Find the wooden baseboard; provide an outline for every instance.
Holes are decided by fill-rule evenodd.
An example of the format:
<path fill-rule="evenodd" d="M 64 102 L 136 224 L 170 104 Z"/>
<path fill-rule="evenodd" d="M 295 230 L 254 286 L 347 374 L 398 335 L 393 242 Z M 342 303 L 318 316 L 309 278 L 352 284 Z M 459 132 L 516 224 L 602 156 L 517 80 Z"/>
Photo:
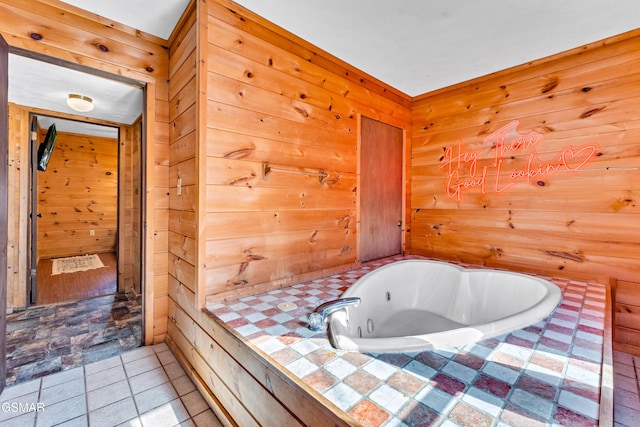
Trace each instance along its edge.
<path fill-rule="evenodd" d="M 613 346 L 613 350 L 631 354 L 638 356 L 640 356 L 640 346 L 626 343 L 615 342 L 614 340 Z"/>
<path fill-rule="evenodd" d="M 191 380 L 214 413 L 224 427 L 237 427 L 238 425 L 233 419 L 229 413 L 220 402 L 202 379 L 196 370 L 184 355 L 178 345 L 172 340 L 170 336 L 167 336 L 166 343 L 187 375 Z"/>
<path fill-rule="evenodd" d="M 605 310 L 604 323 L 603 346 L 602 374 L 601 381 L 601 390 L 599 414 L 599 427 L 612 427 L 614 424 L 614 408 L 613 404 L 614 398 L 614 383 L 613 360 L 613 312 L 612 308 L 613 304 L 613 294 L 615 287 L 615 282 L 610 281 L 606 288 Z"/>

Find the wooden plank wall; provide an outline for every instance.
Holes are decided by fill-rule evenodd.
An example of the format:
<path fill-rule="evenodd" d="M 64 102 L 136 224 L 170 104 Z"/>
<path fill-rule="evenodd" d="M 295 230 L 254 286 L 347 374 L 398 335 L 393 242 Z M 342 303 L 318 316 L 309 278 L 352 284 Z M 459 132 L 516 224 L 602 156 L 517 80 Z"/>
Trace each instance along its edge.
<path fill-rule="evenodd" d="M 118 226 L 117 220 L 118 198 L 118 139 L 74 134 L 59 131 L 55 145 L 46 171 L 38 171 L 38 213 L 42 215 L 38 222 L 38 259 L 51 258 L 109 252 L 115 252 Z M 41 129 L 38 141 L 43 142 L 48 129 Z"/>
<path fill-rule="evenodd" d="M 170 67 L 169 72 L 170 80 L 169 87 L 170 111 L 169 181 L 171 185 L 169 203 L 169 260 L 168 264 L 170 283 L 177 281 L 185 285 L 195 294 L 196 290 L 196 282 L 195 273 L 198 262 L 197 243 L 197 225 L 198 209 L 195 196 L 198 182 L 197 177 L 196 153 L 198 148 L 197 121 L 196 43 L 197 28 L 196 21 L 195 3 L 192 3 L 180 24 L 176 29 L 170 42 Z"/>
<path fill-rule="evenodd" d="M 305 389 L 271 368 L 264 360 L 200 310 L 207 301 L 278 287 L 306 277 L 318 277 L 353 265 L 357 260 L 357 137 L 360 114 L 409 130 L 410 120 L 410 99 L 231 2 L 224 0 L 193 3 L 170 39 L 170 110 L 169 309 L 169 343 L 179 356 L 201 392 L 224 424 L 258 425 L 275 422 L 279 425 L 346 425 L 342 415 L 328 404 L 309 399 Z M 322 184 L 317 176 L 273 172 L 263 181 L 262 170 L 265 161 L 274 168 L 311 172 L 326 171 L 331 175 Z"/>
<path fill-rule="evenodd" d="M 206 137 L 206 190 L 202 207 L 206 212 L 205 282 L 207 299 L 211 301 L 228 296 L 245 294 L 296 282 L 310 273 L 330 272 L 353 265 L 357 260 L 357 164 L 358 118 L 360 114 L 409 130 L 410 120 L 410 99 L 263 19 L 228 1 L 208 1 L 207 21 L 199 23 L 207 30 L 206 44 Z M 273 171 L 263 180 L 264 163 L 275 169 L 317 173 L 321 170 L 330 175 L 322 184 L 317 176 Z"/>
<path fill-rule="evenodd" d="M 640 355 L 640 281 L 631 281 L 619 280 L 615 282 L 613 316 L 614 314 L 614 349 L 638 355 Z"/>
<path fill-rule="evenodd" d="M 118 203 L 119 205 L 117 249 L 118 253 L 118 291 L 125 291 L 132 287 L 133 269 L 133 243 L 132 239 L 133 235 L 133 195 L 134 191 L 132 157 L 132 143 L 134 136 L 134 126 L 121 126 L 119 136 L 119 179 L 118 186 L 119 198 Z"/>
<path fill-rule="evenodd" d="M 139 119 L 130 127 L 132 135 L 131 144 L 131 153 L 130 157 L 131 165 L 131 203 L 130 216 L 132 251 L 131 257 L 125 258 L 131 261 L 131 282 L 133 290 L 137 293 L 142 293 L 142 267 L 141 260 L 143 259 L 142 244 L 144 235 L 143 230 L 142 215 L 143 211 L 142 206 L 144 194 L 142 184 L 142 160 L 143 151 L 142 143 L 143 139 L 142 132 L 142 123 Z M 157 250 L 162 251 L 164 247 L 160 246 Z"/>
<path fill-rule="evenodd" d="M 609 277 L 636 281 L 640 270 L 640 215 L 640 116 L 638 108 L 640 104 L 640 30 L 628 33 L 418 97 L 413 104 L 411 188 L 411 247 L 413 253 L 474 263 L 607 283 Z"/>
<path fill-rule="evenodd" d="M 121 292 L 133 291 L 139 295 L 142 291 L 141 260 L 142 255 L 141 250 L 142 239 L 141 210 L 142 192 L 141 153 L 142 135 L 141 118 L 132 125 L 121 125 L 119 135 L 120 139 L 119 162 L 119 195 L 118 220 L 119 224 L 117 248 L 118 252 L 118 287 Z"/>
<path fill-rule="evenodd" d="M 146 119 L 144 132 L 146 136 L 145 166 L 147 191 L 144 197 L 147 205 L 146 218 L 146 253 L 144 254 L 146 283 L 145 294 L 145 338 L 147 343 L 163 341 L 167 328 L 168 275 L 167 270 L 168 246 L 168 198 L 169 153 L 168 50 L 166 41 L 140 31 L 98 16 L 57 0 L 0 0 L 1 33 L 12 49 L 20 49 L 86 67 L 115 76 L 121 76 L 146 84 Z M 17 266 L 22 265 L 27 256 L 23 246 L 8 262 L 13 272 Z M 24 307 L 26 291 L 21 284 L 21 289 L 15 293 L 14 303 L 18 307 Z M 18 274 L 20 283 L 24 283 L 26 275 Z"/>
<path fill-rule="evenodd" d="M 28 110 L 11 103 L 9 109 L 8 166 L 8 192 L 9 196 L 7 266 L 7 312 L 26 307 L 27 253 L 29 192 L 29 117 Z"/>

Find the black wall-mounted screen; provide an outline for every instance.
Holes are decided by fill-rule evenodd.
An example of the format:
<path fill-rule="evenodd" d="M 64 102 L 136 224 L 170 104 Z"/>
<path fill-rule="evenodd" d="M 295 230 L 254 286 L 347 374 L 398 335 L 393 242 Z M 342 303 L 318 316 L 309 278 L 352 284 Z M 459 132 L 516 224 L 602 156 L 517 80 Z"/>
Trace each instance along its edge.
<path fill-rule="evenodd" d="M 57 138 L 57 134 L 55 124 L 52 124 L 48 129 L 46 136 L 44 140 L 40 145 L 38 149 L 38 170 L 45 171 L 49 162 Z"/>

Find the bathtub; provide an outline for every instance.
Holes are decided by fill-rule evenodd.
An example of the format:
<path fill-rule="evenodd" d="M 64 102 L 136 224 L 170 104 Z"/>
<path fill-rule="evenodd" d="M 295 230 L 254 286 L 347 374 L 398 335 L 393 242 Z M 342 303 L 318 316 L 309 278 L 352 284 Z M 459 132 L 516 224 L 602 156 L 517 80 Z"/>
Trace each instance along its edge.
<path fill-rule="evenodd" d="M 342 350 L 377 353 L 394 352 L 410 352 L 457 347 L 500 335 L 528 326 L 544 318 L 556 308 L 561 299 L 561 290 L 551 282 L 535 277 L 517 273 L 484 269 L 466 269 L 449 263 L 427 260 L 405 260 L 392 263 L 368 273 L 353 284 L 340 298 L 357 297 L 362 301 L 356 306 L 350 306 L 330 314 L 328 332 L 332 346 Z"/>

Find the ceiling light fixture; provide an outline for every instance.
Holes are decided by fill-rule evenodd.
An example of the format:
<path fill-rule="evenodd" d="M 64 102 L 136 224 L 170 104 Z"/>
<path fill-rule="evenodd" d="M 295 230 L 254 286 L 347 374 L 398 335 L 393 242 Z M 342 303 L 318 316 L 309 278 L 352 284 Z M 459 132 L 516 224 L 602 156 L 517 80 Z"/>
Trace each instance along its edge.
<path fill-rule="evenodd" d="M 77 94 L 68 94 L 67 105 L 73 109 L 80 112 L 87 112 L 91 111 L 94 107 L 91 98 L 89 97 Z"/>

